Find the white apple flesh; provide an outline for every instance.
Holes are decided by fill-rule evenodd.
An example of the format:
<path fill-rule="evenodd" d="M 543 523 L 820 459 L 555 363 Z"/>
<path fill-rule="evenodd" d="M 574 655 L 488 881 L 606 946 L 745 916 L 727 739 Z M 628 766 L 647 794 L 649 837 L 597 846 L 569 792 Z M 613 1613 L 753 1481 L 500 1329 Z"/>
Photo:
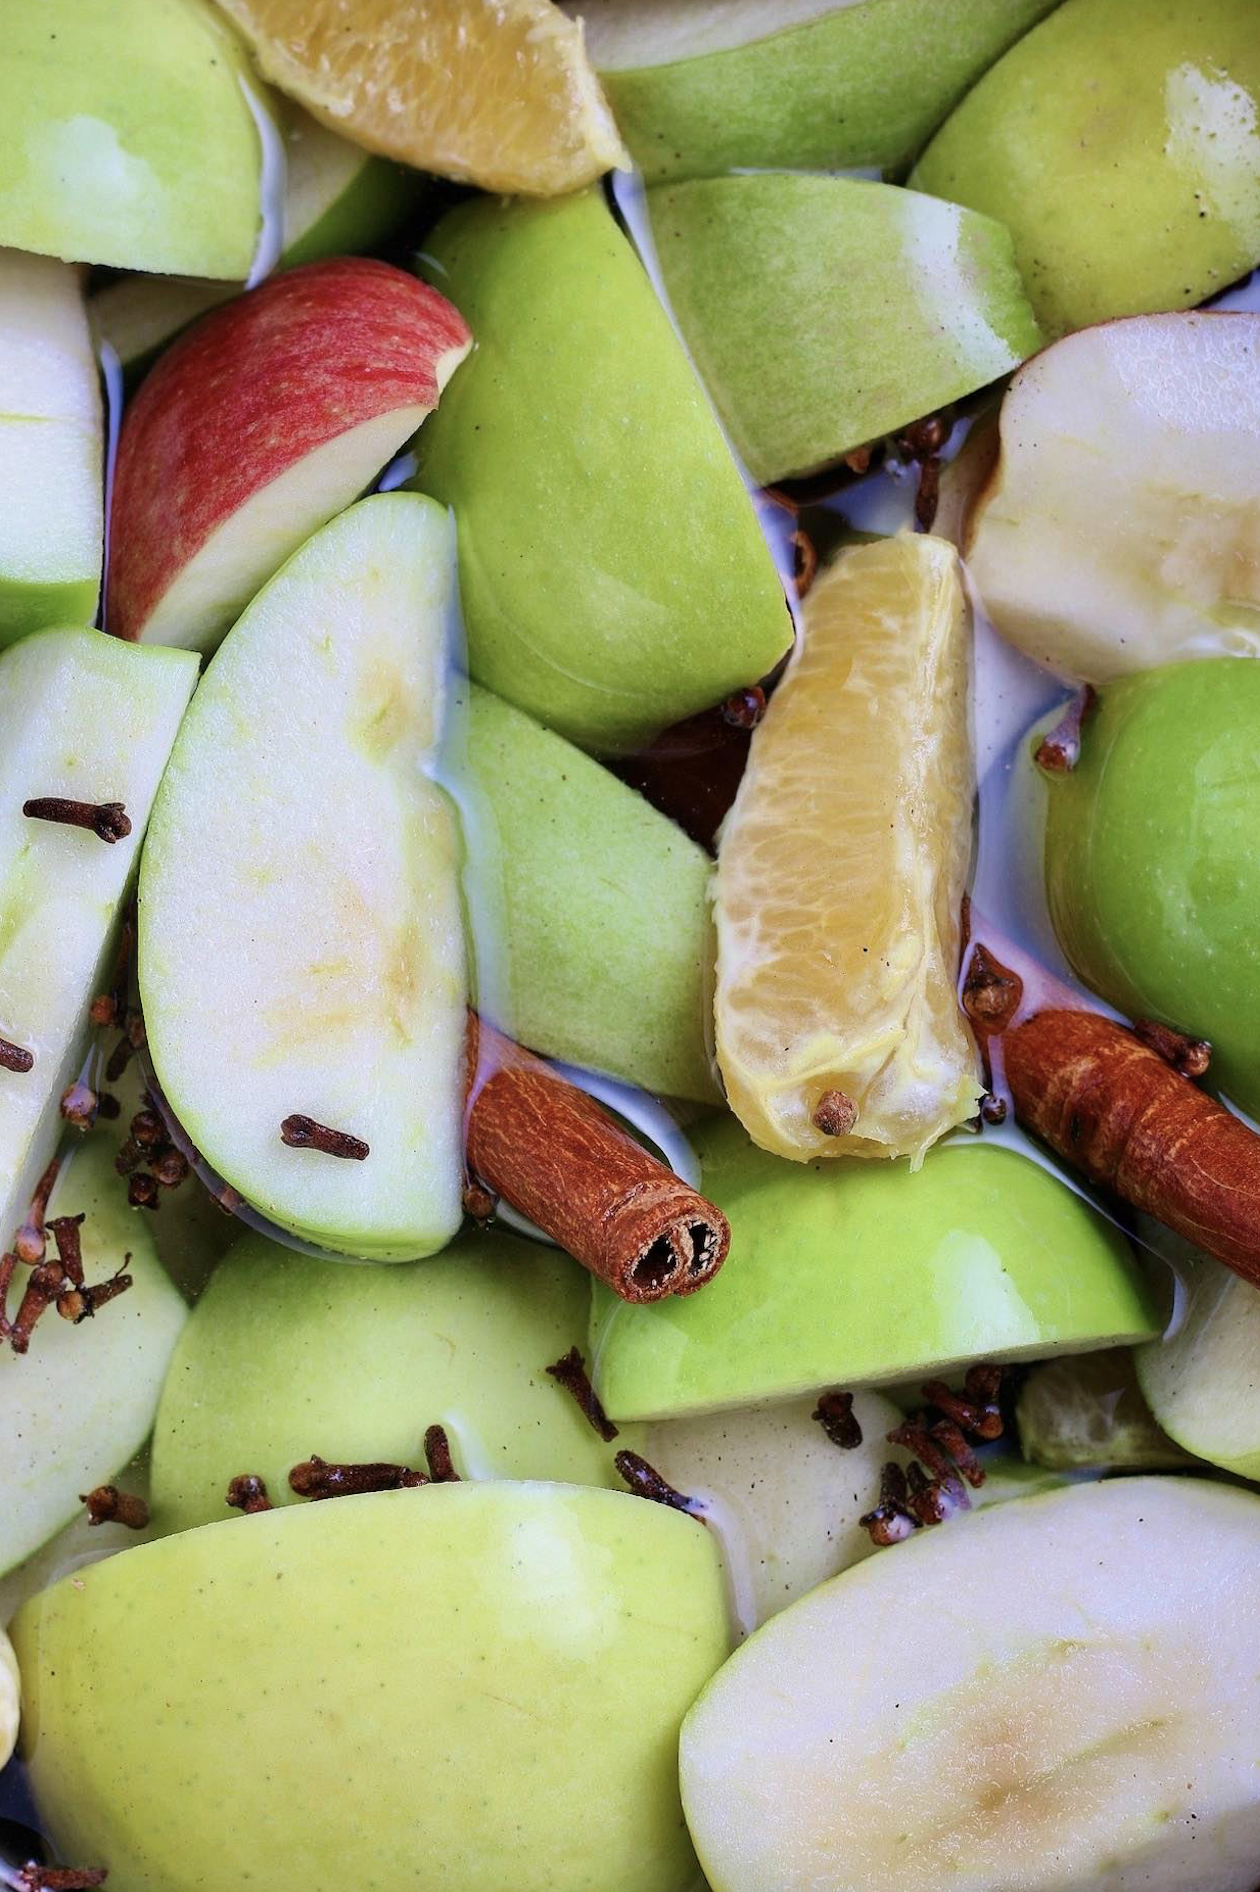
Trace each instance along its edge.
<path fill-rule="evenodd" d="M 336 1251 L 383 1260 L 419 1258 L 444 1246 L 460 1223 L 462 1066 L 466 981 L 457 877 L 458 839 L 448 802 L 428 777 L 442 722 L 455 538 L 450 516 L 418 495 L 394 493 L 365 499 L 318 532 L 255 599 L 209 666 L 170 764 L 142 867 L 138 966 L 151 1053 L 164 1094 L 196 1147 L 231 1185 L 279 1225 Z M 297 1114 L 369 1145 L 365 1161 L 285 1145 L 280 1126 Z"/>
<path fill-rule="evenodd" d="M 1133 1349 L 1138 1381 L 1159 1426 L 1186 1451 L 1246 1479 L 1260 1480 L 1260 1290 L 1210 1257 L 1189 1252 L 1181 1254 L 1177 1270 L 1184 1276 L 1186 1298 L 1180 1322 L 1170 1338 Z"/>

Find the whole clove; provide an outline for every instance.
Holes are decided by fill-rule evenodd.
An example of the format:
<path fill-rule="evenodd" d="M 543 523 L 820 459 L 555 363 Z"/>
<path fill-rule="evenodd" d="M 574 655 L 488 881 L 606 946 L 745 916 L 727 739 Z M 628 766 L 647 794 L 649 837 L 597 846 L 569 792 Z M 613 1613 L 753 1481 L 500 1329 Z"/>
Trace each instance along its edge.
<path fill-rule="evenodd" d="M 246 1514 L 256 1514 L 273 1509 L 265 1482 L 260 1476 L 253 1474 L 244 1474 L 233 1477 L 228 1486 L 225 1501 L 228 1507 L 239 1510 Z"/>
<path fill-rule="evenodd" d="M 25 1074 L 30 1072 L 35 1064 L 32 1052 L 0 1036 L 0 1068 L 16 1074 Z"/>
<path fill-rule="evenodd" d="M 820 1423 L 829 1440 L 841 1449 L 854 1450 L 862 1444 L 863 1436 L 860 1425 L 853 1412 L 854 1395 L 850 1392 L 834 1391 L 821 1394 L 811 1418 Z"/>
<path fill-rule="evenodd" d="M 281 1137 L 286 1146 L 297 1149 L 309 1149 L 344 1159 L 364 1161 L 370 1154 L 369 1144 L 351 1134 L 328 1127 L 301 1113 L 295 1113 L 283 1120 L 280 1129 Z"/>
<path fill-rule="evenodd" d="M 297 1495 L 315 1501 L 345 1496 L 424 1486 L 430 1482 L 425 1474 L 403 1465 L 382 1462 L 351 1464 L 331 1463 L 315 1455 L 290 1470 L 288 1480 L 290 1487 Z"/>
<path fill-rule="evenodd" d="M 99 839 L 111 845 L 130 835 L 133 827 L 122 803 L 90 803 L 62 797 L 38 797 L 26 800 L 22 813 L 28 818 L 72 826 L 94 833 Z"/>
<path fill-rule="evenodd" d="M 623 1449 L 615 1455 L 614 1463 L 617 1471 L 633 1494 L 699 1518 L 699 1508 L 694 1500 L 678 1492 L 659 1472 L 637 1453 Z"/>
<path fill-rule="evenodd" d="M 142 1498 L 122 1491 L 114 1485 L 103 1485 L 86 1494 L 80 1494 L 80 1500 L 87 1509 L 89 1525 L 94 1527 L 113 1521 L 132 1530 L 142 1530 L 147 1527 L 150 1518 L 149 1507 Z"/>
<path fill-rule="evenodd" d="M 424 1450 L 430 1481 L 434 1483 L 460 1482 L 460 1477 L 453 1464 L 449 1439 L 445 1428 L 439 1424 L 433 1424 L 427 1428 L 424 1438 Z"/>
<path fill-rule="evenodd" d="M 619 1429 L 607 1416 L 587 1374 L 582 1353 L 575 1345 L 565 1356 L 548 1366 L 545 1371 L 572 1396 L 584 1417 L 605 1443 L 611 1442 L 619 1436 Z"/>

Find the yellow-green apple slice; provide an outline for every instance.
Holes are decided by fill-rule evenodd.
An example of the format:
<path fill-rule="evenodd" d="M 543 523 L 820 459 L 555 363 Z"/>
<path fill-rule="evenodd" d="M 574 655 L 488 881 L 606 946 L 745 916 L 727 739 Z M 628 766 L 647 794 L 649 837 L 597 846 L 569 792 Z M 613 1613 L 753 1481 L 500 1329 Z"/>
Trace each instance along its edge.
<path fill-rule="evenodd" d="M 261 142 L 252 104 L 264 96 L 239 39 L 210 0 L 58 0 L 54 24 L 45 0 L 7 0 L 0 80 L 0 113 L 6 129 L 0 156 L 0 242 L 74 261 L 241 280 L 249 274 L 260 238 Z"/>
<path fill-rule="evenodd" d="M 595 1382 L 612 1419 L 668 1418 L 802 1396 L 815 1390 L 947 1377 L 978 1358 L 1006 1361 L 1088 1350 L 1157 1334 L 1162 1326 L 1124 1238 L 1055 1177 L 1016 1151 L 981 1144 L 935 1148 L 915 1174 L 906 1163 L 843 1158 L 803 1166 L 758 1150 L 734 1120 L 724 1116 L 693 1132 L 706 1196 L 723 1210 L 732 1225 L 731 1255 L 720 1276 L 696 1296 L 634 1309 L 597 1287 L 591 1336 Z"/>
<path fill-rule="evenodd" d="M 103 536 L 103 437 L 99 378 L 77 272 L 64 262 L 0 249 L 0 643 L 52 624 L 90 624 L 95 615 L 101 579 Z"/>
<path fill-rule="evenodd" d="M 8 1637 L 0 1629 L 0 1770 L 6 1765 L 16 1746 L 20 1713 L 20 1681 L 16 1656 Z"/>
<path fill-rule="evenodd" d="M 1050 336 L 1118 316 L 1186 308 L 1226 288 L 1260 261 L 1260 43 L 1253 0 L 1195 0 L 1195 4 L 1150 7 L 1145 0 L 1069 0 L 1036 26 L 983 77 L 930 143 L 910 180 L 915 186 L 982 212 L 1008 225 L 1034 310 Z"/>
<path fill-rule="evenodd" d="M 1260 1780 L 1254 1762 L 1254 1732 L 1260 1712 L 1260 1498 L 1199 1480 L 1140 1478 L 1085 1485 L 987 1509 L 911 1539 L 850 1570 L 776 1618 L 730 1659 L 687 1717 L 680 1744 L 685 1814 L 709 1883 L 718 1892 L 809 1892 L 894 1886 L 900 1891 L 1035 1892 L 1252 1892 L 1260 1843 Z"/>
<path fill-rule="evenodd" d="M 352 1873 L 366 1884 L 503 1892 L 693 1892 L 698 1873 L 678 1803 L 677 1738 L 683 1715 L 730 1647 L 716 1546 L 696 1520 L 625 1494 L 563 1485 L 501 1482 L 433 1485 L 287 1508 L 191 1530 L 93 1565 L 24 1606 L 12 1631 L 23 1678 L 24 1746 L 41 1815 L 61 1858 L 95 1861 L 129 1892 L 226 1892 L 246 1880 L 332 1892 Z"/>
<path fill-rule="evenodd" d="M 70 1522 L 51 1535 L 34 1552 L 0 1578 L 0 1624 L 8 1624 L 24 1602 L 83 1565 L 143 1543 L 158 1535 L 151 1522 L 139 1530 L 114 1518 L 92 1524 L 85 1504 L 78 1504 Z M 147 1503 L 149 1488 L 148 1448 L 142 1448 L 133 1460 L 108 1475 L 108 1482 Z"/>
<path fill-rule="evenodd" d="M 830 168 L 860 166 L 895 170 L 907 163 L 976 78 L 1025 30 L 1048 11 L 1056 0 L 767 0 L 719 0 L 719 4 L 679 4 L 677 0 L 567 0 L 566 11 L 584 19 L 589 50 L 628 146 L 648 180 L 715 175 L 748 167 Z"/>
<path fill-rule="evenodd" d="M 1246 1479 L 1260 1479 L 1260 1291 L 1209 1257 L 1190 1252 L 1178 1259 L 1178 1271 L 1185 1276 L 1187 1297 L 1181 1322 L 1169 1339 L 1136 1349 L 1134 1356 L 1139 1384 L 1160 1427 L 1184 1449 Z"/>
<path fill-rule="evenodd" d="M 189 1136 L 218 1174 L 279 1225 L 340 1252 L 389 1260 L 421 1257 L 445 1245 L 460 1222 L 462 1062 L 466 985 L 457 877 L 458 840 L 447 800 L 426 775 L 440 735 L 454 575 L 454 526 L 441 507 L 410 493 L 367 498 L 316 533 L 254 600 L 210 665 L 172 757 L 145 853 L 140 890 L 139 972 L 151 1052 L 161 1088 Z M 297 1115 L 367 1145 L 363 1158 L 286 1144 L 281 1126 Z"/>
<path fill-rule="evenodd" d="M 762 173 L 663 185 L 648 194 L 653 238 L 670 304 L 737 451 L 759 483 L 805 473 L 1003 376 L 1040 346 L 1042 339 L 1016 270 L 1009 235 L 998 223 L 918 193 L 848 178 Z"/>
<path fill-rule="evenodd" d="M 524 713 L 474 684 L 469 697 L 465 740 L 454 745 L 447 767 L 470 837 L 466 870 L 486 914 L 499 915 L 499 937 L 487 946 L 502 959 L 496 971 L 498 998 L 517 1038 L 548 1056 L 597 1070 L 663 1094 L 712 1101 L 716 1095 L 706 1043 L 707 988 L 714 956 L 709 904 L 710 860 L 679 828 L 598 763 Z"/>
<path fill-rule="evenodd" d="M 128 639 L 210 650 L 257 590 L 310 534 L 359 495 L 436 405 L 443 385 L 470 348 L 468 329 L 450 302 L 403 271 L 370 259 L 342 258 L 290 270 L 207 315 L 165 355 L 125 412 L 115 475 L 107 606 L 110 631 Z"/>
<path fill-rule="evenodd" d="M 102 1308 L 93 1322 L 75 1326 L 49 1310 L 36 1326 L 26 1355 L 0 1349 L 0 1428 L 6 1441 L 4 1503 L 0 1511 L 0 1573 L 9 1572 L 76 1516 L 82 1494 L 113 1478 L 134 1456 L 150 1432 L 169 1361 L 185 1317 L 186 1305 L 160 1265 L 149 1220 L 127 1207 L 126 1188 L 115 1171 L 113 1144 L 94 1132 L 68 1156 L 49 1203 L 50 1216 L 86 1215 L 80 1232 L 85 1279 L 94 1285 L 125 1269 L 134 1285 Z M 8 1316 L 16 1313 L 28 1275 L 21 1267 L 8 1295 Z"/>
<path fill-rule="evenodd" d="M 1094 682 L 1196 656 L 1260 654 L 1260 460 L 1260 315 L 1240 312 L 1140 316 L 1101 325 L 1058 342 L 1019 371 L 1001 405 L 999 462 L 972 515 L 966 541 L 970 570 L 985 608 L 1003 635 L 1034 659 L 1060 672 Z M 1125 504 L 1114 503 L 1119 481 Z"/>
<path fill-rule="evenodd" d="M 535 1478 L 621 1487 L 612 1459 L 617 1446 L 602 1440 L 547 1368 L 584 1343 L 590 1296 L 586 1276 L 567 1256 L 503 1233 L 471 1233 L 441 1257 L 407 1266 L 351 1268 L 294 1254 L 256 1235 L 237 1243 L 199 1300 L 173 1360 L 155 1425 L 152 1480 L 154 1523 L 165 1533 L 225 1518 L 227 1484 L 239 1474 L 261 1475 L 275 1505 L 294 1501 L 287 1472 L 314 1454 L 332 1462 L 384 1462 L 423 1466 L 423 1439 L 429 1424 L 446 1428 L 456 1468 L 463 1478 Z"/>
<path fill-rule="evenodd" d="M 0 1068 L 0 1244 L 21 1221 L 61 1131 L 60 1098 L 76 1077 L 86 1051 L 89 1001 L 107 982 L 118 915 L 129 893 L 150 808 L 198 672 L 191 653 L 134 649 L 91 629 L 38 632 L 0 652 L 0 1036 L 34 1060 L 28 1071 Z M 130 832 L 107 844 L 93 831 L 23 814 L 25 803 L 49 798 L 90 805 L 121 804 Z"/>
<path fill-rule="evenodd" d="M 547 204 L 477 200 L 450 213 L 426 242 L 422 268 L 465 313 L 479 345 L 417 442 L 419 487 L 453 506 L 458 520 L 462 600 L 472 673 L 479 681 L 582 746 L 598 750 L 636 747 L 661 728 L 709 706 L 773 669 L 792 639 L 783 591 L 752 506 L 706 398 L 640 263 L 598 193 L 588 192 Z M 522 476 L 522 442 L 529 442 L 529 477 Z"/>
<path fill-rule="evenodd" d="M 1160 1341 L 1139 1349 L 1109 1349 L 1089 1354 L 1048 1361 L 1034 1368 L 1020 1388 L 1016 1411 L 1020 1442 L 1025 1458 L 1046 1468 L 1070 1471 L 1084 1470 L 1149 1471 L 1189 1468 L 1194 1462 L 1157 1423 L 1143 1396 L 1134 1367 L 1134 1356 L 1158 1355 L 1163 1351 Z M 1213 1269 L 1230 1280 L 1239 1279 L 1212 1262 Z"/>
<path fill-rule="evenodd" d="M 425 178 L 367 153 L 321 125 L 295 105 L 286 104 L 283 115 L 286 162 L 282 250 L 278 267 L 286 268 L 341 253 L 370 250 L 393 229 L 429 187 Z M 236 295 L 239 285 L 191 278 L 135 274 L 109 282 L 89 296 L 88 309 L 96 335 L 115 349 L 126 376 L 137 376 L 167 343 L 195 318 Z"/>

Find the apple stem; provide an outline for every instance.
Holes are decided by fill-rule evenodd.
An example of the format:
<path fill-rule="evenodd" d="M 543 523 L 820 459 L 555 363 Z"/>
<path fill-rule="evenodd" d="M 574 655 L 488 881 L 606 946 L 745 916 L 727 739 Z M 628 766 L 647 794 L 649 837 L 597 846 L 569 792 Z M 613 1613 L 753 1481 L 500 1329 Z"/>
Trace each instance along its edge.
<path fill-rule="evenodd" d="M 108 1522 L 115 1522 L 129 1529 L 140 1531 L 148 1526 L 150 1515 L 148 1505 L 142 1498 L 122 1491 L 114 1485 L 102 1485 L 88 1493 L 80 1495 L 81 1502 L 87 1507 L 89 1526 L 96 1527 Z"/>
<path fill-rule="evenodd" d="M 834 1391 L 821 1394 L 811 1417 L 821 1425 L 828 1439 L 841 1449 L 850 1450 L 860 1447 L 863 1441 L 862 1427 L 852 1412 L 854 1395 L 850 1392 Z"/>
<path fill-rule="evenodd" d="M 568 1353 L 544 1370 L 573 1397 L 584 1417 L 604 1442 L 609 1443 L 619 1437 L 619 1429 L 607 1416 L 586 1372 L 584 1358 L 577 1346 L 573 1346 Z"/>
<path fill-rule="evenodd" d="M 93 833 L 101 840 L 111 845 L 130 835 L 133 827 L 122 803 L 89 803 L 62 797 L 39 797 L 26 800 L 22 813 L 28 818 L 73 826 Z"/>

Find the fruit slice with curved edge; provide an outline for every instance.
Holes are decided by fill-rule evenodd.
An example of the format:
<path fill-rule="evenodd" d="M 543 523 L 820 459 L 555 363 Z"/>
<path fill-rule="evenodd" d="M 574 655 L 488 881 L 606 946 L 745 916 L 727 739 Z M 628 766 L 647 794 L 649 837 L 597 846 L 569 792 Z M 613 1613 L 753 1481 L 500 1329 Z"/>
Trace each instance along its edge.
<path fill-rule="evenodd" d="M 129 893 L 151 805 L 197 676 L 197 660 L 187 652 L 133 649 L 92 629 L 40 631 L 0 652 L 0 1036 L 34 1057 L 31 1070 L 0 1070 L 0 1245 L 20 1223 L 63 1128 L 59 1099 L 76 1078 L 88 1043 L 90 999 L 105 986 L 112 963 L 116 922 Z M 129 834 L 109 845 L 89 830 L 23 815 L 26 800 L 49 797 L 93 804 L 121 803 L 131 825 Z"/>
<path fill-rule="evenodd" d="M 479 681 L 574 741 L 597 750 L 636 748 L 662 728 L 759 679 L 775 666 L 792 640 L 783 589 L 742 482 L 707 400 L 640 263 L 598 194 L 590 192 L 554 205 L 469 203 L 445 218 L 424 245 L 424 274 L 463 309 L 478 348 L 417 441 L 419 487 L 455 507 L 459 529 L 461 595 L 472 673 Z M 529 442 L 530 477 L 521 477 L 521 450 Z"/>
<path fill-rule="evenodd" d="M 998 223 L 918 193 L 849 178 L 760 173 L 661 186 L 649 194 L 651 230 L 670 306 L 736 449 L 759 484 L 810 472 L 1003 376 L 1042 345 L 1016 269 L 1008 235 Z"/>
<path fill-rule="evenodd" d="M 239 40 L 208 0 L 59 0 L 54 33 L 43 0 L 10 0 L 5 10 L 0 115 L 7 131 L 0 157 L 0 242 L 55 256 L 121 268 L 243 279 L 250 273 L 260 230 L 261 143 L 250 99 L 263 111 L 262 96 Z"/>
<path fill-rule="evenodd" d="M 1034 659 L 1062 673 L 1097 683 L 1176 660 L 1220 654 L 1260 655 L 1260 477 L 1254 446 L 1260 430 L 1260 314 L 1179 313 L 1118 320 L 1066 338 L 1026 365 L 1014 379 L 1001 407 L 1001 459 L 971 518 L 965 544 L 969 570 L 985 609 L 1005 637 Z M 1118 482 L 1125 492 L 1124 506 L 1113 503 Z"/>
<path fill-rule="evenodd" d="M 658 1093 L 713 1101 L 715 1094 L 705 1030 L 713 946 L 708 898 L 712 863 L 684 833 L 601 765 L 489 692 L 473 686 L 467 700 L 466 734 L 445 761 L 444 778 L 459 802 L 468 839 L 465 875 L 475 888 L 473 909 L 497 916 L 493 937 L 474 944 L 501 962 L 493 976 L 515 1038 L 547 1056 L 605 1072 Z"/>
<path fill-rule="evenodd" d="M 0 1769 L 4 1768 L 14 1751 L 17 1739 L 20 1708 L 20 1679 L 16 1656 L 7 1635 L 0 1629 Z"/>
<path fill-rule="evenodd" d="M 585 20 L 588 47 L 632 155 L 649 181 L 780 166 L 802 170 L 870 166 L 894 171 L 908 163 L 967 88 L 1025 29 L 1049 10 L 1056 0 L 830 0 L 730 0 L 719 6 L 678 5 L 678 0 L 572 0 L 565 10 Z"/>
<path fill-rule="evenodd" d="M 0 1625 L 7 1625 L 25 1601 L 83 1566 L 149 1541 L 157 1534 L 151 1523 L 139 1531 L 113 1519 L 92 1525 L 85 1505 L 79 1503 L 70 1522 L 44 1541 L 36 1551 L 14 1566 L 0 1580 Z M 148 1450 L 143 1448 L 133 1461 L 106 1476 L 121 1490 L 148 1502 Z"/>
<path fill-rule="evenodd" d="M 795 1160 L 853 1154 L 920 1158 L 934 1140 L 973 1114 L 981 1089 L 973 1046 L 956 1001 L 955 980 L 960 948 L 959 914 L 971 848 L 973 780 L 967 697 L 969 624 L 957 555 L 944 541 L 905 535 L 847 550 L 815 584 L 805 605 L 802 642 L 752 739 L 748 766 L 721 835 L 716 884 L 717 952 L 716 1051 L 732 1107 L 759 1145 Z M 825 1132 L 816 1118 L 838 1096 L 841 1126 Z"/>
<path fill-rule="evenodd" d="M 1046 884 L 1051 916 L 1065 956 L 1087 985 L 1131 1018 L 1152 1017 L 1213 1043 L 1211 1079 L 1250 1113 L 1260 1113 L 1260 866 L 1254 843 L 1260 764 L 1254 733 L 1260 722 L 1260 666 L 1250 659 L 1220 657 L 1143 672 L 1110 684 L 1082 730 L 1079 761 L 1071 771 L 1050 776 L 1045 839 Z"/>
<path fill-rule="evenodd" d="M 412 494 L 367 498 L 317 533 L 255 599 L 207 670 L 167 772 L 140 878 L 139 976 L 156 1077 L 178 1119 L 212 1167 L 274 1222 L 340 1253 L 408 1260 L 443 1247 L 460 1222 L 462 1065 L 465 983 L 454 826 L 445 798 L 425 775 L 440 733 L 454 554 L 452 525 L 440 508 Z M 369 1145 L 365 1161 L 285 1145 L 280 1126 L 298 1114 Z"/>
<path fill-rule="evenodd" d="M 325 128 L 300 109 L 289 104 L 282 116 L 285 153 L 284 246 L 277 266 L 284 269 L 340 253 L 372 250 L 420 202 L 431 187 L 427 179 L 373 156 Z M 142 275 L 128 275 L 106 284 L 89 296 L 88 311 L 98 338 L 115 348 L 125 375 L 136 378 L 166 344 L 199 315 L 235 296 L 238 286 L 222 282 Z"/>
<path fill-rule="evenodd" d="M 99 377 L 76 271 L 59 261 L 0 249 L 0 644 L 51 624 L 90 624 L 96 614 L 103 550 L 103 430 Z"/>
<path fill-rule="evenodd" d="M 1067 0 L 992 67 L 943 126 L 912 173 L 911 184 L 1006 223 L 1033 307 L 1048 335 L 1118 316 L 1186 308 L 1226 288 L 1260 261 L 1260 46 L 1252 0 L 1202 0 L 1153 8 L 1144 0 Z"/>
<path fill-rule="evenodd" d="M 537 1478 L 620 1487 L 612 1453 L 546 1368 L 584 1341 L 590 1299 L 586 1278 L 568 1258 L 505 1234 L 473 1233 L 441 1257 L 409 1266 L 349 1268 L 293 1254 L 258 1236 L 245 1237 L 220 1266 L 197 1305 L 173 1360 L 154 1430 L 152 1487 L 154 1520 L 163 1533 L 225 1518 L 228 1481 L 245 1472 L 263 1476 L 274 1505 L 295 1501 L 286 1481 L 290 1467 L 316 1454 L 331 1462 L 424 1464 L 421 1445 L 430 1423 L 447 1428 L 456 1468 L 464 1478 Z"/>
<path fill-rule="evenodd" d="M 112 1143 L 93 1134 L 71 1155 L 53 1191 L 50 1215 L 86 1214 L 81 1233 L 84 1277 L 97 1284 L 125 1267 L 134 1286 L 102 1308 L 94 1322 L 75 1325 L 48 1311 L 36 1327 L 26 1356 L 0 1350 L 0 1431 L 6 1440 L 5 1501 L 0 1517 L 0 1573 L 16 1566 L 76 1515 L 82 1493 L 110 1480 L 132 1458 L 149 1434 L 166 1370 L 187 1312 L 182 1298 L 161 1268 L 147 1218 L 127 1208 L 126 1189 L 114 1170 Z M 16 1311 L 28 1272 L 21 1268 L 7 1298 L 10 1318 Z"/>
<path fill-rule="evenodd" d="M 235 1886 L 245 1877 L 327 1892 L 344 1882 L 349 1834 L 364 1882 L 458 1885 L 460 1892 L 573 1892 L 691 1892 L 697 1871 L 679 1809 L 676 1742 L 681 1718 L 730 1647 L 716 1546 L 695 1520 L 627 1495 L 559 1484 L 450 1484 L 341 1499 L 212 1524 L 99 1563 L 26 1605 L 13 1628 L 23 1682 L 23 1743 L 39 1808 L 61 1857 L 97 1861 L 132 1892 Z"/>
<path fill-rule="evenodd" d="M 557 195 L 578 189 L 611 167 L 630 163 L 584 48 L 582 30 L 546 0 L 356 0 L 352 26 L 340 0 L 219 0 L 251 45 L 263 74 L 333 129 L 386 157 L 494 192 Z"/>
<path fill-rule="evenodd" d="M 1136 1349 L 1133 1356 L 1139 1383 L 1158 1423 L 1184 1450 L 1247 1479 L 1260 1480 L 1260 1292 L 1207 1255 L 1200 1255 L 1179 1244 L 1178 1270 L 1186 1275 L 1188 1297 L 1182 1320 L 1171 1338 Z"/>
<path fill-rule="evenodd" d="M 119 441 L 114 490 L 107 607 L 109 630 L 123 638 L 211 650 L 258 590 L 309 535 L 358 496 L 437 404 L 443 386 L 471 347 L 467 326 L 450 303 L 406 272 L 372 259 L 339 258 L 288 271 L 207 316 L 165 355 L 127 408 Z"/>
<path fill-rule="evenodd" d="M 899 1892 L 936 1892 L 948 1883 L 976 1892 L 1098 1892 L 1099 1887 L 1251 1892 L 1260 1835 L 1260 1790 L 1252 1757 L 1260 1694 L 1255 1625 L 1260 1617 L 1260 1499 L 1199 1480 L 1131 1479 L 1077 1487 L 987 1510 L 901 1544 L 835 1579 L 768 1625 L 730 1659 L 687 1718 L 680 1743 L 685 1814 L 709 1882 L 721 1892 L 819 1892 L 820 1887 L 897 1885 Z"/>
<path fill-rule="evenodd" d="M 705 1195 L 723 1210 L 732 1226 L 731 1253 L 720 1275 L 698 1295 L 634 1309 L 597 1287 L 591 1332 L 594 1378 L 612 1419 L 664 1418 L 799 1397 L 818 1389 L 949 1377 L 977 1359 L 1009 1361 L 1091 1349 L 1155 1335 L 1162 1329 L 1126 1241 L 1080 1198 L 1034 1161 L 1013 1150 L 969 1142 L 932 1151 L 917 1174 L 904 1164 L 840 1163 L 788 1164 L 755 1148 L 731 1118 L 715 1118 L 693 1133 Z"/>
<path fill-rule="evenodd" d="M 1134 1372 L 1134 1353 L 1116 1349 L 1048 1362 L 1035 1367 L 1019 1391 L 1016 1413 L 1021 1445 L 1026 1459 L 1045 1467 L 1067 1471 L 1095 1468 L 1117 1471 L 1187 1469 L 1194 1461 L 1160 1428 L 1147 1405 Z M 1161 1343 L 1153 1342 L 1149 1348 L 1136 1349 L 1138 1356 L 1162 1351 Z"/>

